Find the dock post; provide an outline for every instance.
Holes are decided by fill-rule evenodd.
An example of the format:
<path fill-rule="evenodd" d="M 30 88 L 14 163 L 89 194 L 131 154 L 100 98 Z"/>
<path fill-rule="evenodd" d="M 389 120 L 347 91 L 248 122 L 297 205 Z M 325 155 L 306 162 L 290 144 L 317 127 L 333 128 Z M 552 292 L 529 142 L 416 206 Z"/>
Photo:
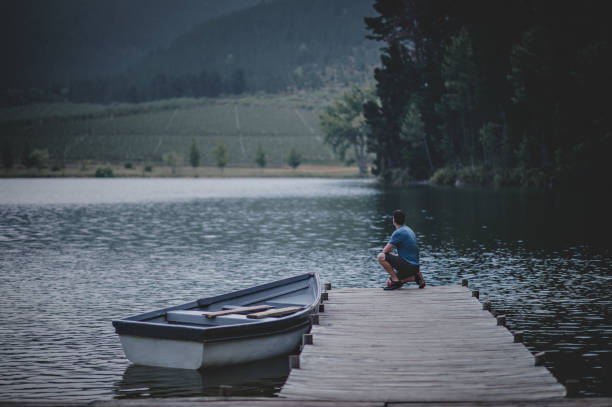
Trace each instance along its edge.
<path fill-rule="evenodd" d="M 487 301 L 486 301 L 484 302 L 483 303 L 483 310 L 485 310 L 491 312 L 492 308 L 491 306 L 491 302 Z"/>
<path fill-rule="evenodd" d="M 479 290 L 473 290 L 472 292 L 472 296 L 478 299 L 479 299 Z"/>
<path fill-rule="evenodd" d="M 515 332 L 514 333 L 514 341 L 515 343 L 519 343 L 523 341 L 523 331 L 517 331 Z"/>
<path fill-rule="evenodd" d="M 322 304 L 319 304 L 319 313 L 323 313 L 324 311 L 324 304 L 320 303 Z"/>
<path fill-rule="evenodd" d="M 299 355 L 289 355 L 289 365 L 290 369 L 299 369 L 300 367 L 300 362 Z"/>
<path fill-rule="evenodd" d="M 536 354 L 535 355 L 535 365 L 538 366 L 544 365 L 544 363 L 546 359 L 546 352 L 540 352 Z"/>
<path fill-rule="evenodd" d="M 313 343 L 313 335 L 310 333 L 308 333 L 303 335 L 303 345 L 312 345 Z"/>
<path fill-rule="evenodd" d="M 219 388 L 219 397 L 229 397 L 231 396 L 231 392 L 232 386 L 226 385 L 220 385 Z"/>
<path fill-rule="evenodd" d="M 578 392 L 577 391 L 578 386 L 579 384 L 579 380 L 571 379 L 565 381 L 566 393 L 566 397 L 571 398 L 576 397 Z"/>
<path fill-rule="evenodd" d="M 331 283 L 325 283 L 324 287 L 325 291 L 329 291 L 333 288 L 332 287 Z"/>
<path fill-rule="evenodd" d="M 462 279 L 462 286 L 467 287 L 468 287 L 468 279 Z"/>
<path fill-rule="evenodd" d="M 327 292 L 323 292 L 322 294 L 321 292 L 321 301 L 328 301 L 329 297 Z"/>
<path fill-rule="evenodd" d="M 319 325 L 319 315 L 317 314 L 313 314 L 312 317 L 312 324 L 315 325 Z"/>
<path fill-rule="evenodd" d="M 497 325 L 502 326 L 506 326 L 506 319 L 505 315 L 499 315 L 496 317 L 497 321 Z"/>

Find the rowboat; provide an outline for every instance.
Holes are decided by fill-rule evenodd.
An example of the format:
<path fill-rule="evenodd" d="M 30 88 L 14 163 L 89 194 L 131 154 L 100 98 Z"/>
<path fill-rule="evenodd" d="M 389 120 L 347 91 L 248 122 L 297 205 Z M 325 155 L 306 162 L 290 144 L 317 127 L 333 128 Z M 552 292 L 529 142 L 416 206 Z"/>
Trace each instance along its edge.
<path fill-rule="evenodd" d="M 195 369 L 244 363 L 289 354 L 299 348 L 303 334 L 310 331 L 313 316 L 316 312 L 321 299 L 320 279 L 318 273 L 308 273 L 229 293 L 201 299 L 184 304 L 112 321 L 126 356 L 132 363 L 139 365 L 191 369 Z"/>

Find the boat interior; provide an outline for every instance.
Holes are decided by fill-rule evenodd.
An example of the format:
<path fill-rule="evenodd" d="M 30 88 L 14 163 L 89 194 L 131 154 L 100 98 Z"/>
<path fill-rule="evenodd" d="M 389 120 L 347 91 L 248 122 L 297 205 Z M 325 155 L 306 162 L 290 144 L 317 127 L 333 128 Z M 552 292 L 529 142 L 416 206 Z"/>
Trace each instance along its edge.
<path fill-rule="evenodd" d="M 314 302 L 318 288 L 313 278 L 309 278 L 281 285 L 269 287 L 263 286 L 259 289 L 249 289 L 215 297 L 203 299 L 177 307 L 170 308 L 162 312 L 147 315 L 140 319 L 144 322 L 204 326 L 214 326 L 255 323 L 269 321 L 298 312 Z"/>

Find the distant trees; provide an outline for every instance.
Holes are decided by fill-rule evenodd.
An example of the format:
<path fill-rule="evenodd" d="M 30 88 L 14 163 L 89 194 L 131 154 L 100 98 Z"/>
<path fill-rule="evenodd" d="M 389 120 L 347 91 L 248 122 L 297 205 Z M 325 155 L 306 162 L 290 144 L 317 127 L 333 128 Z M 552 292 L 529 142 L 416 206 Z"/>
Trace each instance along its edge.
<path fill-rule="evenodd" d="M 320 116 L 321 127 L 325 135 L 325 142 L 330 145 L 341 160 L 345 160 L 347 150 L 351 149 L 353 153 L 361 175 L 367 174 L 367 153 L 366 149 L 367 135 L 367 129 L 365 119 L 363 113 L 363 105 L 367 102 L 376 99 L 372 89 L 362 89 L 355 87 L 351 91 L 346 93 L 339 99 L 330 105 L 324 108 L 323 112 Z"/>
<path fill-rule="evenodd" d="M 302 158 L 300 154 L 294 149 L 296 148 L 292 148 L 289 153 L 287 160 L 288 165 L 294 169 L 295 170 L 301 163 Z"/>
<path fill-rule="evenodd" d="M 229 89 L 232 94 L 243 94 L 246 90 L 246 83 L 243 69 L 234 70 L 230 78 Z"/>
<path fill-rule="evenodd" d="M 45 162 L 49 160 L 49 153 L 47 149 L 33 149 L 29 141 L 26 140 L 23 147 L 21 157 L 21 162 L 27 169 L 35 167 L 40 171 L 44 166 Z M 8 156 L 5 158 L 8 159 Z"/>
<path fill-rule="evenodd" d="M 3 142 L 2 149 L 2 164 L 5 169 L 9 169 L 13 167 L 14 165 L 14 159 L 13 155 L 12 148 L 10 141 L 7 137 Z"/>
<path fill-rule="evenodd" d="M 195 141 L 195 138 L 192 138 L 192 143 L 190 147 L 189 156 L 189 160 L 192 167 L 195 168 L 199 167 L 200 163 L 200 153 Z"/>
<path fill-rule="evenodd" d="M 21 157 L 21 163 L 27 168 L 32 168 L 34 165 L 34 163 L 31 156 L 33 150 L 31 145 L 29 141 L 26 140 L 23 147 Z"/>
<path fill-rule="evenodd" d="M 217 167 L 221 169 L 222 173 L 227 164 L 227 150 L 224 144 L 222 143 L 218 143 L 214 151 L 214 153 L 216 160 Z"/>
<path fill-rule="evenodd" d="M 110 178 L 114 177 L 114 173 L 111 166 L 105 166 L 104 167 L 100 167 L 96 169 L 95 173 L 95 177 L 102 178 Z"/>
<path fill-rule="evenodd" d="M 170 168 L 171 166 L 172 174 L 176 174 L 176 171 L 177 167 L 183 164 L 183 156 L 175 151 L 171 151 L 164 154 L 163 154 L 162 158 L 165 163 L 166 163 Z"/>
<path fill-rule="evenodd" d="M 32 167 L 36 167 L 39 171 L 44 167 L 44 163 L 49 159 L 49 154 L 47 149 L 35 149 L 30 153 L 29 162 Z"/>
<path fill-rule="evenodd" d="M 255 161 L 260 168 L 264 168 L 265 167 L 267 163 L 267 159 L 266 154 L 263 149 L 260 143 L 258 145 L 255 156 Z"/>

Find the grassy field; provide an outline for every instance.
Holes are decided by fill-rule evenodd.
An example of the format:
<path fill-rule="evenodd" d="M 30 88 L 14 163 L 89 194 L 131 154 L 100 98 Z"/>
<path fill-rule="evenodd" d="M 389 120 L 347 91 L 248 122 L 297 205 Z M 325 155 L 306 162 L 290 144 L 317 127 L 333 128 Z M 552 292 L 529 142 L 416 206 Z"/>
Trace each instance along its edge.
<path fill-rule="evenodd" d="M 26 140 L 36 149 L 47 149 L 50 157 L 48 166 L 52 167 L 58 163 L 83 163 L 91 160 L 118 164 L 161 163 L 165 153 L 175 152 L 182 156 L 184 164 L 188 164 L 189 148 L 194 139 L 200 149 L 202 166 L 216 166 L 213 149 L 222 142 L 228 150 L 228 167 L 255 166 L 254 157 L 259 144 L 265 150 L 269 167 L 285 166 L 288 152 L 294 147 L 302 156 L 304 165 L 341 165 L 328 146 L 323 143 L 323 135 L 319 128 L 318 116 L 321 108 L 339 96 L 339 92 L 322 91 L 292 95 L 260 95 L 244 97 L 209 99 L 176 99 L 138 104 L 97 105 L 83 104 L 46 104 L 0 109 L 0 148 L 8 144 L 17 164 Z"/>

